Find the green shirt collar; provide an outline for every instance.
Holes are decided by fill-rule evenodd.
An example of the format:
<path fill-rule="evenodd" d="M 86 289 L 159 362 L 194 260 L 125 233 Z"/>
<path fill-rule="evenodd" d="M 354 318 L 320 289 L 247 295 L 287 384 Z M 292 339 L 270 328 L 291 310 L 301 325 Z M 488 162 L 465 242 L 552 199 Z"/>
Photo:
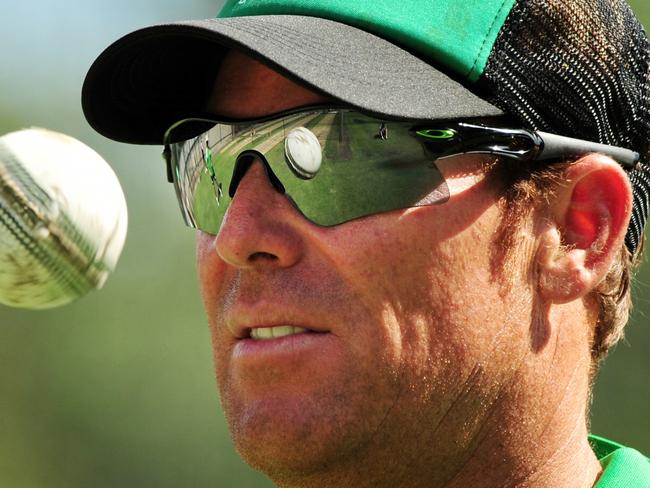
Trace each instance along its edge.
<path fill-rule="evenodd" d="M 589 438 L 590 443 L 603 468 L 603 472 L 594 488 L 650 488 L 650 460 L 637 451 L 600 437 L 591 435 Z"/>

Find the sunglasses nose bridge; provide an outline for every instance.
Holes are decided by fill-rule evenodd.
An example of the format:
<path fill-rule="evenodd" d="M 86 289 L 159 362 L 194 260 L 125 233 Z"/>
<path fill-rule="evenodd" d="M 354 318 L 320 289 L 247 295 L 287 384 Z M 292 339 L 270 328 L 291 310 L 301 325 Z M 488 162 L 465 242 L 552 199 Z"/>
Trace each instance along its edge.
<path fill-rule="evenodd" d="M 285 189 L 282 183 L 274 173 L 268 161 L 264 155 L 258 151 L 252 150 L 247 150 L 238 155 L 235 164 L 231 181 L 229 188 L 229 194 L 231 198 L 233 198 L 238 187 L 246 173 L 251 166 L 255 161 L 259 161 L 264 168 L 268 178 L 275 190 L 282 194 L 285 194 Z"/>

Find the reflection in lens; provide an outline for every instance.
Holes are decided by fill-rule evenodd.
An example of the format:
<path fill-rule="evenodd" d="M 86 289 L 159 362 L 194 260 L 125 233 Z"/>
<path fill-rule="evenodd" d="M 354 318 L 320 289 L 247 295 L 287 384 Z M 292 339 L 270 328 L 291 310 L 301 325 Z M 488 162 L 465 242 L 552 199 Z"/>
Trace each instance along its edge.
<path fill-rule="evenodd" d="M 343 111 L 322 114 L 306 125 L 317 137 L 323 150 L 322 164 L 317 176 L 309 180 L 297 179 L 289 168 L 271 152 L 267 156 L 272 170 L 284 185 L 286 193 L 306 217 L 313 222 L 325 226 L 335 225 L 367 215 L 415 206 L 441 203 L 448 198 L 448 192 L 443 178 L 430 155 L 409 131 L 412 126 L 410 122 L 387 122 L 383 125 L 385 138 L 380 137 L 378 128 L 382 128 L 382 123 L 376 119 L 356 112 Z"/>
<path fill-rule="evenodd" d="M 320 144 L 315 134 L 305 127 L 301 127 L 290 130 L 285 139 L 285 158 L 291 169 L 300 177 L 306 179 L 312 179 L 320 169 L 322 161 L 322 152 Z"/>

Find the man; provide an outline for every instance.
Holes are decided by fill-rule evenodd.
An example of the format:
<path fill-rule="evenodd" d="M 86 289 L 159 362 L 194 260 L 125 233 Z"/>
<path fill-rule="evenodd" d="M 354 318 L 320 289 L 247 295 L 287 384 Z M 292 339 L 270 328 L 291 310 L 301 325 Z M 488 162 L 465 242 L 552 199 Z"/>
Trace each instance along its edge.
<path fill-rule="evenodd" d="M 597 364 L 620 337 L 629 312 L 629 279 L 632 262 L 638 258 L 648 206 L 648 147 L 650 132 L 649 50 L 646 35 L 623 0 L 418 1 L 230 0 L 217 19 L 152 27 L 130 34 L 105 51 L 90 69 L 82 96 L 88 122 L 105 135 L 124 142 L 164 144 L 169 178 L 175 185 L 186 222 L 198 228 L 197 257 L 202 293 L 211 331 L 220 394 L 235 445 L 245 460 L 281 486 L 572 487 L 650 486 L 650 465 L 639 452 L 588 435 L 588 399 Z M 213 141 L 224 198 L 217 208 L 207 182 L 192 177 L 202 168 L 201 139 L 206 130 Z M 392 137 L 378 142 L 375 127 L 385 121 Z M 266 141 L 254 141 L 250 135 L 257 126 L 265 127 Z"/>

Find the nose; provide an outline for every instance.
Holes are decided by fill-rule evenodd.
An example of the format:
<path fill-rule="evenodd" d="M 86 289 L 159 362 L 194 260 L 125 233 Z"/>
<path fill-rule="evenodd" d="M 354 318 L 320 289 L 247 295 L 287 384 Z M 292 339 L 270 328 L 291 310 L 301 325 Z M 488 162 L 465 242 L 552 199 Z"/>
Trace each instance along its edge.
<path fill-rule="evenodd" d="M 272 183 L 261 161 L 257 159 L 250 164 L 241 178 L 215 241 L 216 252 L 223 261 L 233 266 L 241 268 L 280 267 L 290 267 L 299 261 L 303 253 L 304 244 L 300 228 L 305 219 L 282 192 L 277 190 Z"/>

